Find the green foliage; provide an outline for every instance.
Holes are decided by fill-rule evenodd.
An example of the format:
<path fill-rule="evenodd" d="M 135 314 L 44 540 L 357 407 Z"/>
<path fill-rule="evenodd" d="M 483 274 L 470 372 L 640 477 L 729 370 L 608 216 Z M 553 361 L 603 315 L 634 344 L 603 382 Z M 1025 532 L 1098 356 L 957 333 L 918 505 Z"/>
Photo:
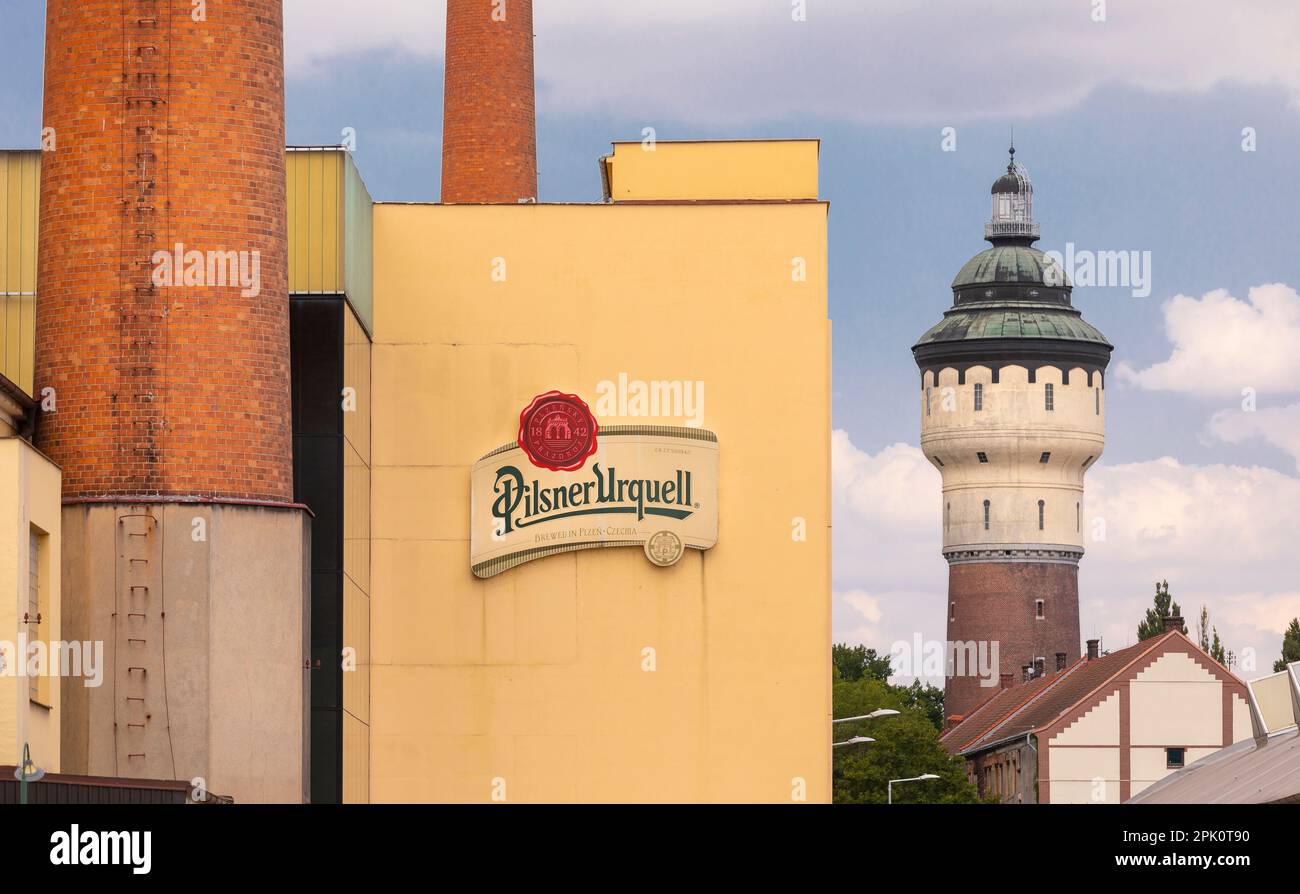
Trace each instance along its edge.
<path fill-rule="evenodd" d="M 834 644 L 832 648 L 833 679 L 852 682 L 868 677 L 886 683 L 891 672 L 890 658 L 878 656 L 875 649 L 869 649 L 862 645 L 852 646 L 845 644 Z"/>
<path fill-rule="evenodd" d="M 1293 618 L 1285 632 L 1282 645 L 1282 658 L 1275 663 L 1273 668 L 1274 672 L 1284 671 L 1288 663 L 1300 661 L 1300 618 Z"/>
<path fill-rule="evenodd" d="M 944 690 L 927 683 L 923 685 L 919 679 L 915 679 L 907 686 L 890 685 L 890 689 L 901 696 L 906 705 L 925 714 L 938 731 L 942 733 L 944 722 Z"/>
<path fill-rule="evenodd" d="M 1203 652 L 1210 653 L 1208 609 L 1204 604 L 1200 611 L 1198 623 L 1198 639 L 1200 648 Z"/>
<path fill-rule="evenodd" d="M 901 711 L 899 715 L 834 725 L 834 739 L 841 742 L 856 736 L 870 736 L 875 742 L 833 748 L 833 802 L 838 803 L 886 803 L 888 781 L 931 773 L 941 776 L 938 780 L 912 782 L 894 786 L 895 803 L 976 803 L 980 801 L 976 789 L 967 779 L 964 761 L 950 756 L 938 742 L 938 731 L 923 708 L 909 705 L 907 694 L 913 687 L 895 687 L 865 674 L 860 680 L 836 682 L 833 687 L 834 717 L 862 716 L 883 707 Z"/>
<path fill-rule="evenodd" d="M 1157 636 L 1164 631 L 1164 620 L 1175 615 L 1181 616 L 1181 610 L 1176 602 L 1172 602 L 1169 590 L 1168 580 L 1156 583 L 1153 609 L 1147 609 L 1145 617 L 1139 625 L 1137 631 L 1137 636 L 1139 641 Z M 1187 631 L 1185 622 L 1180 631 L 1185 635 Z"/>
<path fill-rule="evenodd" d="M 1227 664 L 1225 649 L 1221 643 L 1216 626 L 1213 630 L 1213 637 L 1209 652 L 1210 656 L 1216 661 L 1223 665 Z"/>

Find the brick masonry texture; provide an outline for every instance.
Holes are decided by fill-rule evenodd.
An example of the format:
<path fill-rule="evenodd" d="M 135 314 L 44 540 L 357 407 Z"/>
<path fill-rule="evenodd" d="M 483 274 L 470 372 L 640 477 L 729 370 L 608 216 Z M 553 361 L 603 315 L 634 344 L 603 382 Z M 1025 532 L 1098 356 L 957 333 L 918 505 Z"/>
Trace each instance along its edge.
<path fill-rule="evenodd" d="M 1022 666 L 1042 656 L 1047 674 L 1055 671 L 1055 652 L 1065 652 L 1068 665 L 1080 656 L 1077 565 L 1065 563 L 994 562 L 986 563 L 957 563 L 949 566 L 949 642 L 999 642 L 999 673 L 1013 673 L 1019 681 Z M 982 687 L 978 676 L 947 677 L 945 689 L 945 715 L 964 715 L 998 690 L 996 676 L 991 687 Z M 1035 618 L 1037 599 L 1045 600 L 1044 619 Z"/>
<path fill-rule="evenodd" d="M 445 203 L 514 203 L 537 195 L 533 21 L 531 0 L 448 0 L 441 201 Z"/>
<path fill-rule="evenodd" d="M 39 418 L 36 444 L 62 466 L 65 499 L 135 495 L 197 496 L 289 502 L 292 494 L 284 143 L 283 21 L 281 0 L 225 0 L 206 4 L 206 21 L 195 21 L 190 0 L 48 0 L 43 125 L 55 129 L 56 148 L 42 159 L 35 393 L 53 387 L 58 407 Z M 178 242 L 189 252 L 260 252 L 260 294 L 244 298 L 236 285 L 153 286 L 153 252 L 172 251 Z"/>

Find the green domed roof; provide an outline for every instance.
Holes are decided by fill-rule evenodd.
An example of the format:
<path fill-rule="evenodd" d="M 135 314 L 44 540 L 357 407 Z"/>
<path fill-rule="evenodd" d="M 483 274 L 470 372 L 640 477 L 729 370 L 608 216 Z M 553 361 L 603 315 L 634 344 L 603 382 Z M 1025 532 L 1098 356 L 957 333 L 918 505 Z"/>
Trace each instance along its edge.
<path fill-rule="evenodd" d="M 927 331 L 918 342 L 917 346 L 939 343 L 958 342 L 970 339 L 1049 339 L 1092 343 L 1109 348 L 1109 344 L 1099 330 L 1085 321 L 1077 310 L 1071 307 L 1036 305 L 1017 308 L 991 306 L 953 309 L 946 313 L 944 319 Z"/>
<path fill-rule="evenodd" d="M 1028 284 L 1046 284 L 1045 271 L 1045 256 L 1043 252 L 1029 246 L 1016 244 L 999 244 L 976 254 L 961 269 L 952 283 L 952 288 L 956 289 L 974 285 L 1001 283 Z"/>

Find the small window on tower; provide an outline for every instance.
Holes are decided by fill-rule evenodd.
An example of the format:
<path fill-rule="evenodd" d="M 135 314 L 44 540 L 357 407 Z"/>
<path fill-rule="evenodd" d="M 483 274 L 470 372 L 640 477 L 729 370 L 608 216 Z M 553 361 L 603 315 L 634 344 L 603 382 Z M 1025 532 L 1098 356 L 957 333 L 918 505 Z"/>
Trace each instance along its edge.
<path fill-rule="evenodd" d="M 927 416 L 931 415 L 931 408 L 932 388 L 927 387 L 925 396 L 926 406 L 926 414 Z"/>
<path fill-rule="evenodd" d="M 1078 503 L 1076 503 L 1076 532 L 1081 531 L 1081 505 Z"/>
<path fill-rule="evenodd" d="M 1095 392 L 1095 414 L 1100 416 L 1100 389 L 1096 387 Z"/>
<path fill-rule="evenodd" d="M 951 601 L 950 606 L 950 611 L 949 620 L 955 620 L 956 612 L 956 603 Z"/>
<path fill-rule="evenodd" d="M 1185 766 L 1185 749 L 1180 747 L 1172 747 L 1166 749 L 1167 763 L 1167 769 L 1173 769 L 1181 768 Z"/>
<path fill-rule="evenodd" d="M 1046 464 L 1050 461 L 1051 453 L 1049 452 L 1043 452 L 1040 456 L 1040 460 L 1039 460 L 1041 464 Z"/>
<path fill-rule="evenodd" d="M 983 407 L 983 385 L 977 382 L 974 386 L 974 410 L 977 412 L 982 411 Z"/>
<path fill-rule="evenodd" d="M 990 524 L 990 513 L 991 505 L 989 500 L 985 500 L 983 503 L 984 521 L 984 530 L 989 530 Z"/>
<path fill-rule="evenodd" d="M 977 452 L 977 458 L 979 462 L 985 464 L 989 462 L 988 457 L 986 453 L 981 451 L 982 452 Z"/>
<path fill-rule="evenodd" d="M 1038 504 L 1038 525 L 1040 530 L 1044 530 L 1045 512 L 1045 501 L 1039 499 Z"/>
<path fill-rule="evenodd" d="M 1045 386 L 1045 409 L 1048 411 L 1054 411 L 1054 387 L 1052 383 L 1047 383 Z"/>
<path fill-rule="evenodd" d="M 1038 599 L 1035 604 L 1036 608 L 1036 619 L 1045 619 L 1045 601 L 1042 599 Z"/>

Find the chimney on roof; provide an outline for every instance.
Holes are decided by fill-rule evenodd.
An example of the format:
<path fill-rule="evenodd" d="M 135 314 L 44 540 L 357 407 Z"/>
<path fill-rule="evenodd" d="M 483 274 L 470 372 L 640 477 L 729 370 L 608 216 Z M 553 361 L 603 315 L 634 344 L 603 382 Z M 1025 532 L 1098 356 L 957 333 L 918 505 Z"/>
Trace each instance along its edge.
<path fill-rule="evenodd" d="M 532 0 L 448 0 L 447 9 L 441 202 L 446 203 L 490 203 L 513 204 L 537 198 L 536 126 Z"/>
<path fill-rule="evenodd" d="M 1099 639 L 1091 639 L 1086 641 L 1087 649 L 1087 660 L 1096 660 L 1099 656 Z"/>
<path fill-rule="evenodd" d="M 1029 682 L 1033 676 L 1033 665 L 1028 663 L 1021 666 L 1022 682 Z"/>
<path fill-rule="evenodd" d="M 1063 652 L 1055 652 L 1056 664 L 1056 670 L 1060 671 L 1065 669 L 1067 661 L 1067 653 Z"/>
<path fill-rule="evenodd" d="M 1000 689 L 1007 689 L 1014 685 L 1014 674 L 1009 672 L 1000 674 Z"/>
<path fill-rule="evenodd" d="M 1045 658 L 1034 658 L 1034 674 L 1035 678 L 1042 677 L 1045 673 Z"/>
<path fill-rule="evenodd" d="M 1175 630 L 1182 631 L 1184 624 L 1184 619 L 1179 615 L 1172 615 L 1164 618 L 1164 631 Z"/>

